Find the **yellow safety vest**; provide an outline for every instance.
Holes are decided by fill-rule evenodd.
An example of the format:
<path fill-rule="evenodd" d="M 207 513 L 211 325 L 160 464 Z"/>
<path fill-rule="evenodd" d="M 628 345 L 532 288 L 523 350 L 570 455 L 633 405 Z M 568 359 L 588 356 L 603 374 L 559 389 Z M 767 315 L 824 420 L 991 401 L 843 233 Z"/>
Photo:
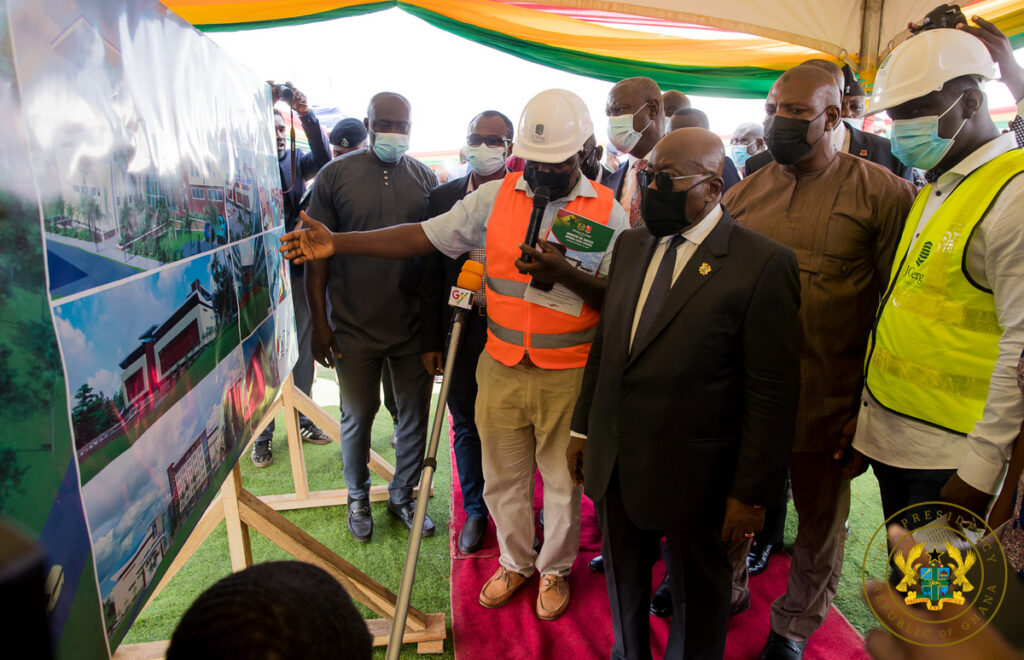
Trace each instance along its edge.
<path fill-rule="evenodd" d="M 866 360 L 865 384 L 874 399 L 889 411 L 956 433 L 967 435 L 982 416 L 1002 332 L 995 309 L 993 293 L 970 278 L 966 268 L 966 255 L 972 235 L 1005 185 L 1024 170 L 1024 151 L 1015 149 L 997 157 L 966 177 L 932 216 L 916 241 L 913 236 L 933 187 L 927 185 L 917 197 L 907 219 L 897 253 L 903 257 L 892 274 L 886 295 L 881 302 Z"/>

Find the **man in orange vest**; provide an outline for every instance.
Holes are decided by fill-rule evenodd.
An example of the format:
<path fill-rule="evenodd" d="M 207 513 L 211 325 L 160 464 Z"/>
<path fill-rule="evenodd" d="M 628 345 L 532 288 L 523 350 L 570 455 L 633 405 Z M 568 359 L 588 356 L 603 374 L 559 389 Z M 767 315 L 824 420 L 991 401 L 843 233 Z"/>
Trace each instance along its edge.
<path fill-rule="evenodd" d="M 477 368 L 478 394 L 475 413 L 481 438 L 486 503 L 496 526 L 500 551 L 499 568 L 481 589 L 479 602 L 490 609 L 503 606 L 536 570 L 542 575 L 535 609 L 539 619 L 552 620 L 563 614 L 570 600 L 567 579 L 579 547 L 581 489 L 564 469 L 571 417 L 602 302 L 614 239 L 628 224 L 628 217 L 609 189 L 586 179 L 580 170 L 586 140 L 594 131 L 584 101 L 567 90 L 551 89 L 534 96 L 523 111 L 512 152 L 527 161 L 524 173 L 508 173 L 502 180 L 485 183 L 447 212 L 422 223 L 411 223 L 368 232 L 334 233 L 303 215 L 304 228 L 282 237 L 282 252 L 297 264 L 342 253 L 405 259 L 438 250 L 453 258 L 473 248 L 486 247 L 488 337 Z M 548 233 L 553 227 L 569 227 L 565 221 L 553 222 L 562 210 L 576 215 L 571 225 L 598 242 L 607 240 L 607 248 L 580 258 L 580 252 L 569 255 L 581 263 L 579 267 L 562 255 L 570 240 L 556 242 Z M 534 551 L 533 478 L 538 467 L 544 482 L 545 541 L 539 552 Z M 522 243 L 534 206 L 534 192 L 546 187 L 550 200 L 543 214 L 537 248 Z M 532 258 L 528 263 L 519 259 L 522 251 Z"/>

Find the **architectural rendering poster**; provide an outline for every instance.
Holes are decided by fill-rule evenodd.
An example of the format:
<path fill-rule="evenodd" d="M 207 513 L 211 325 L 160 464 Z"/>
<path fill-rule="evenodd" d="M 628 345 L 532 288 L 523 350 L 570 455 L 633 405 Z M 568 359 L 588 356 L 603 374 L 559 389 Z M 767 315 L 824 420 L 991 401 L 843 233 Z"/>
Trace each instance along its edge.
<path fill-rule="evenodd" d="M 0 0 L 0 106 L 9 128 L 0 132 L 0 429 L 0 512 L 37 535 L 50 560 L 48 590 L 53 639 L 60 657 L 107 657 L 116 647 L 239 456 L 246 441 L 292 367 L 297 353 L 287 268 L 276 248 L 282 229 L 281 195 L 269 87 L 158 3 L 99 0 Z"/>

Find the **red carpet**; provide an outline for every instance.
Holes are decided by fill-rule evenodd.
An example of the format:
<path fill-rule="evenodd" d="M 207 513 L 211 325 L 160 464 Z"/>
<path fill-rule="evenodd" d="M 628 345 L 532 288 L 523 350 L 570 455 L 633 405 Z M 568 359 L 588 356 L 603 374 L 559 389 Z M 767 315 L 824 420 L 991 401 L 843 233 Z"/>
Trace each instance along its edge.
<path fill-rule="evenodd" d="M 596 659 L 609 657 L 613 636 L 604 575 L 589 572 L 586 563 L 600 552 L 600 533 L 593 504 L 587 497 L 583 497 L 581 547 L 570 580 L 572 600 L 567 612 L 555 622 L 540 621 L 534 613 L 539 577 L 535 574 L 504 607 L 492 610 L 479 606 L 478 595 L 481 587 L 497 568 L 499 553 L 493 523 L 489 524 L 483 547 L 473 555 L 460 555 L 457 546 L 457 537 L 465 518 L 453 454 L 450 543 L 451 554 L 451 601 L 453 636 L 456 660 L 490 660 L 498 657 L 509 660 L 529 660 Z M 752 604 L 749 610 L 733 618 L 730 624 L 725 657 L 730 660 L 756 659 L 769 632 L 769 604 L 785 590 L 790 558 L 783 552 L 772 557 L 767 571 L 751 580 Z M 867 658 L 862 638 L 833 606 L 825 623 L 811 639 L 804 656 L 808 660 L 859 660 Z M 652 617 L 652 650 L 655 658 L 663 657 L 668 633 L 667 621 Z M 652 580 L 655 587 L 664 575 L 663 564 L 658 562 Z M 539 511 L 542 500 L 542 486 L 538 475 L 535 511 Z M 537 536 L 543 539 L 543 532 L 538 528 Z"/>

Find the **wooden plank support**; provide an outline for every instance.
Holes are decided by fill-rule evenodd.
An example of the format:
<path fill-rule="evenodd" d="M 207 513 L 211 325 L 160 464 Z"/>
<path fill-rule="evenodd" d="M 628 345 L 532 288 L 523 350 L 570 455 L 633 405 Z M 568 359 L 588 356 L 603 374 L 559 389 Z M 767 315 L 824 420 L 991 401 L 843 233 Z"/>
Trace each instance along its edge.
<path fill-rule="evenodd" d="M 241 518 L 239 508 L 239 499 L 242 494 L 252 496 L 241 487 L 240 467 L 236 463 L 221 490 L 229 550 L 232 568 L 236 572 L 252 565 L 251 541 L 247 524 Z"/>
<path fill-rule="evenodd" d="M 326 570 L 342 584 L 351 595 L 380 616 L 390 618 L 394 616 L 396 596 L 382 585 L 366 575 L 252 494 L 243 489 L 238 495 L 239 512 L 242 522 L 264 535 L 272 542 L 299 560 L 314 564 Z M 407 625 L 412 631 L 419 632 L 426 630 L 428 626 L 426 614 L 410 606 Z"/>
<path fill-rule="evenodd" d="M 443 653 L 444 641 L 446 637 L 446 616 L 443 612 L 426 614 L 428 625 L 424 631 L 411 631 L 407 629 L 403 636 L 403 643 L 417 643 L 417 652 L 421 654 L 438 654 Z M 370 619 L 365 622 L 373 638 L 373 646 L 387 646 L 392 628 L 392 621 L 387 619 Z"/>
<path fill-rule="evenodd" d="M 122 644 L 117 648 L 112 656 L 112 660 L 164 660 L 169 643 L 167 640 L 158 641 L 132 644 Z"/>
<path fill-rule="evenodd" d="M 294 386 L 293 375 L 289 374 L 281 390 L 281 401 L 286 412 L 285 417 L 288 447 L 294 490 L 294 494 L 299 501 L 307 498 L 309 493 L 305 460 L 299 424 L 299 412 L 294 406 L 295 393 L 302 393 Z"/>

